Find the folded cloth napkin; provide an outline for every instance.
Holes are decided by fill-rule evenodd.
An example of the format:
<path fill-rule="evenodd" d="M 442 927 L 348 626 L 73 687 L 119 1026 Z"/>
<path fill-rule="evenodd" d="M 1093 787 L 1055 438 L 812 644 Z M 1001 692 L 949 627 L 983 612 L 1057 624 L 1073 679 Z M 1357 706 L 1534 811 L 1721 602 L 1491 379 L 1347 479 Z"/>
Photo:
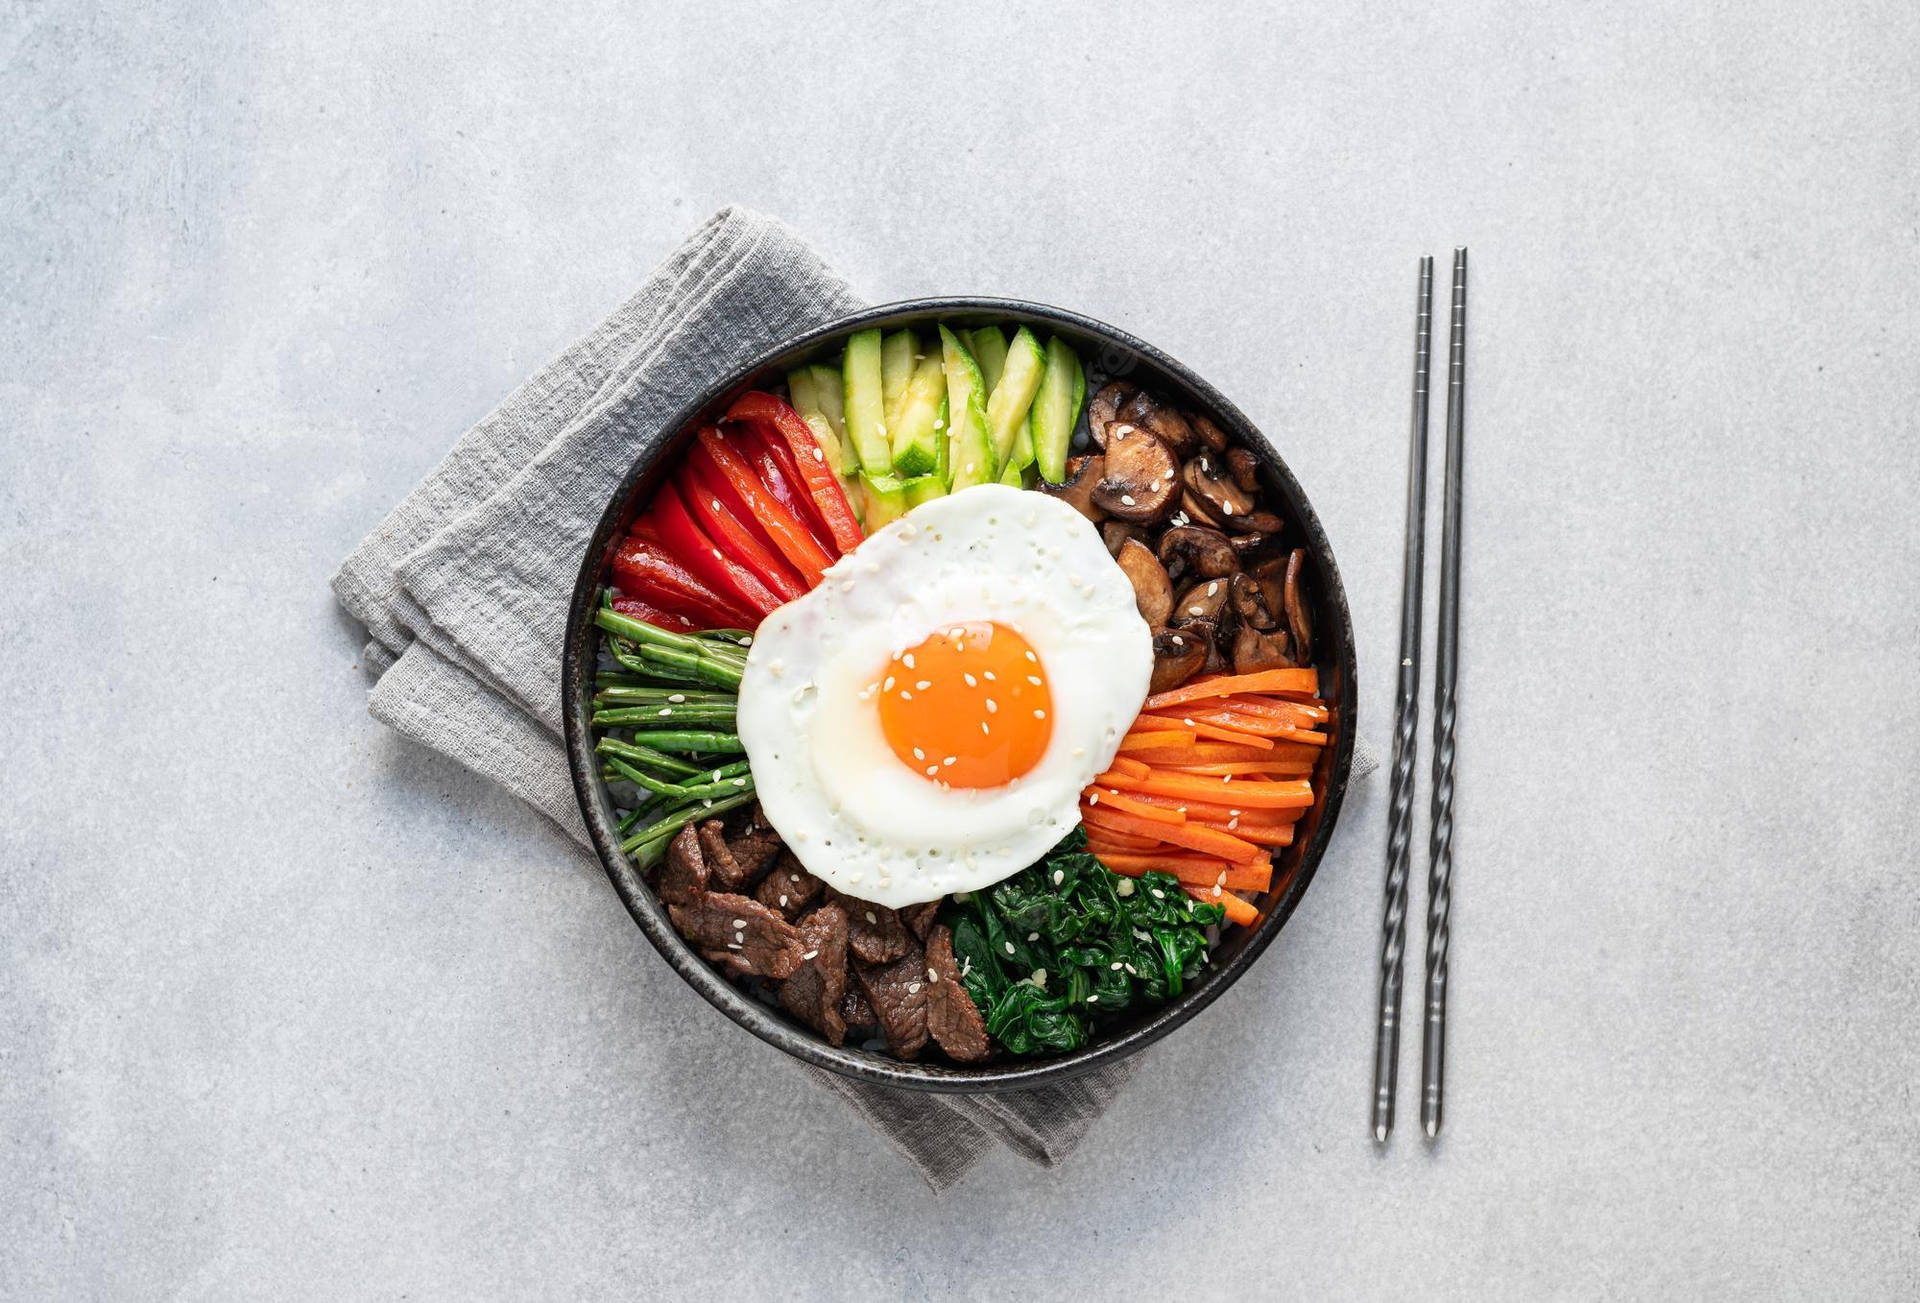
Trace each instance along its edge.
<path fill-rule="evenodd" d="M 609 495 L 636 458 L 665 436 L 670 416 L 738 365 L 779 341 L 865 305 L 793 232 L 771 218 L 732 207 L 711 218 L 602 324 L 552 361 L 464 435 L 443 462 L 352 552 L 332 580 L 339 601 L 372 635 L 364 661 L 378 677 L 369 697 L 374 718 L 502 786 L 548 816 L 590 857 L 561 739 L 560 669 L 566 610 L 582 552 Z M 936 1190 L 950 1185 L 996 1142 L 1042 1165 L 1054 1165 L 1074 1147 L 1132 1071 L 1124 1062 L 1056 1087 L 977 1097 L 935 1096 L 868 1085 L 795 1064 L 842 1098 L 898 1147 Z"/>

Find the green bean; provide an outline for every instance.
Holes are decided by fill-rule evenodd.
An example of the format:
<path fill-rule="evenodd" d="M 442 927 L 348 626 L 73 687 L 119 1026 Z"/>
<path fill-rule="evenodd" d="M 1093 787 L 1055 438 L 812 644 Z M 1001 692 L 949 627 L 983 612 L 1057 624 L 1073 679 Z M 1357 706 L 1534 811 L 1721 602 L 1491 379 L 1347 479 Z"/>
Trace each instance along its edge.
<path fill-rule="evenodd" d="M 720 800 L 705 801 L 674 811 L 628 838 L 623 844 L 623 848 L 643 870 L 659 862 L 672 838 L 689 822 L 719 815 L 750 802 L 754 796 L 750 791 L 736 796 Z"/>
<path fill-rule="evenodd" d="M 635 743 L 666 752 L 697 755 L 744 754 L 744 747 L 736 734 L 718 732 L 674 730 L 651 731 L 635 730 Z"/>
<path fill-rule="evenodd" d="M 590 720 L 595 727 L 640 727 L 658 725 L 675 728 L 683 725 L 733 727 L 736 716 L 732 708 L 680 705 L 653 705 L 610 708 L 596 711 Z"/>
<path fill-rule="evenodd" d="M 636 685 L 620 684 L 601 687 L 594 697 L 595 705 L 636 704 L 642 705 L 655 704 L 725 705 L 730 708 L 737 699 L 737 695 L 714 691 L 686 689 L 673 685 Z"/>
<path fill-rule="evenodd" d="M 596 750 L 603 755 L 616 755 L 634 764 L 646 766 L 664 772 L 674 778 L 697 777 L 706 772 L 701 765 L 610 736 L 597 739 Z"/>
<path fill-rule="evenodd" d="M 653 668 L 655 672 L 678 671 L 680 676 L 726 688 L 738 689 L 744 676 L 744 663 L 709 654 L 684 652 L 677 649 L 641 643 L 636 648 L 643 664 Z"/>
<path fill-rule="evenodd" d="M 676 803 L 733 796 L 752 790 L 752 778 L 747 774 L 699 784 L 675 784 L 647 775 L 617 757 L 608 756 L 607 763 L 614 777 L 621 778 Z"/>

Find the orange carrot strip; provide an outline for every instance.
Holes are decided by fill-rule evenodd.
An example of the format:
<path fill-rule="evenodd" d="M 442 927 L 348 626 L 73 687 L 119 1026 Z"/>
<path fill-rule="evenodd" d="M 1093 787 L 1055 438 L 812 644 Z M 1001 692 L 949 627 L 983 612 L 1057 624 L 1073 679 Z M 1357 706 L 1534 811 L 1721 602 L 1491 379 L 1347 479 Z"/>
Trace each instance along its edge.
<path fill-rule="evenodd" d="M 1264 751 L 1273 748 L 1273 742 L 1259 734 L 1235 728 L 1214 720 L 1195 715 L 1176 719 L 1168 716 L 1147 715 L 1140 717 L 1170 724 L 1176 723 L 1199 737 L 1250 747 Z"/>
<path fill-rule="evenodd" d="M 1271 824 L 1294 822 L 1301 812 L 1294 809 L 1248 808 L 1178 797 L 1173 797 L 1135 791 L 1128 793 L 1129 798 L 1139 803 L 1184 811 L 1190 821 L 1196 819 L 1222 821 L 1238 818 L 1244 821 Z"/>
<path fill-rule="evenodd" d="M 1183 883 L 1183 889 L 1198 902 L 1221 905 L 1226 911 L 1226 922 L 1252 927 L 1259 922 L 1261 916 L 1254 906 L 1227 891 L 1209 887 L 1198 887 Z"/>
<path fill-rule="evenodd" d="M 1137 760 L 1116 756 L 1109 766 L 1112 770 L 1137 777 L 1144 777 L 1152 771 L 1148 765 Z"/>
<path fill-rule="evenodd" d="M 1211 829 L 1180 825 L 1160 824 L 1118 811 L 1105 810 L 1101 807 L 1082 807 L 1082 820 L 1089 825 L 1140 837 L 1155 836 L 1166 842 L 1242 864 L 1255 859 L 1262 853 L 1256 846 L 1233 835 Z"/>
<path fill-rule="evenodd" d="M 1210 856 L 1163 852 L 1155 854 L 1096 853 L 1096 858 L 1115 872 L 1134 877 L 1153 871 L 1173 873 L 1183 884 L 1210 888 L 1217 885 L 1229 890 L 1264 892 L 1271 886 L 1271 863 L 1241 866 Z"/>
<path fill-rule="evenodd" d="M 1313 766 L 1306 762 L 1288 760 L 1267 762 L 1242 761 L 1223 764 L 1169 765 L 1159 766 L 1164 770 L 1197 775 L 1219 776 L 1230 775 L 1258 775 L 1305 776 L 1311 774 Z"/>
<path fill-rule="evenodd" d="M 1153 710 L 1190 701 L 1248 693 L 1317 695 L 1318 672 L 1311 668 L 1269 670 L 1243 675 L 1219 675 L 1196 679 L 1181 687 L 1147 698 L 1145 709 Z"/>
<path fill-rule="evenodd" d="M 1277 746 L 1270 752 L 1253 747 L 1197 742 L 1188 748 L 1160 748 L 1131 753 L 1132 760 L 1150 766 L 1180 766 L 1191 764 L 1220 763 L 1238 761 L 1260 761 L 1278 757 L 1292 745 Z"/>
<path fill-rule="evenodd" d="M 1178 748 L 1192 745 L 1195 741 L 1195 731 L 1175 727 L 1130 733 L 1121 740 L 1118 750 L 1122 753 L 1130 753 L 1150 749 Z"/>
<path fill-rule="evenodd" d="M 1294 844 L 1295 825 L 1248 824 L 1243 821 L 1238 828 L 1233 830 L 1234 834 L 1257 845 L 1268 847 L 1285 847 Z"/>
<path fill-rule="evenodd" d="M 1308 782 L 1233 782 L 1229 780 L 1157 771 L 1144 778 L 1116 775 L 1102 776 L 1101 785 L 1124 790 L 1198 799 L 1218 804 L 1229 804 L 1244 808 L 1290 808 L 1310 806 L 1314 798 Z"/>
<path fill-rule="evenodd" d="M 1154 821 L 1177 825 L 1185 821 L 1186 815 L 1175 809 L 1138 801 L 1111 788 L 1102 789 L 1096 785 L 1084 789 L 1082 795 L 1086 803 L 1095 806 L 1102 805 Z"/>
<path fill-rule="evenodd" d="M 1274 718 L 1296 720 L 1302 727 L 1325 722 L 1331 718 L 1331 710 L 1320 701 L 1303 701 L 1294 699 L 1242 694 L 1220 699 L 1217 706 L 1241 713 L 1265 715 Z"/>
<path fill-rule="evenodd" d="M 1159 838 L 1137 837 L 1100 828 L 1087 827 L 1088 846 L 1097 854 L 1109 849 L 1124 853 L 1141 853 L 1165 849 Z"/>

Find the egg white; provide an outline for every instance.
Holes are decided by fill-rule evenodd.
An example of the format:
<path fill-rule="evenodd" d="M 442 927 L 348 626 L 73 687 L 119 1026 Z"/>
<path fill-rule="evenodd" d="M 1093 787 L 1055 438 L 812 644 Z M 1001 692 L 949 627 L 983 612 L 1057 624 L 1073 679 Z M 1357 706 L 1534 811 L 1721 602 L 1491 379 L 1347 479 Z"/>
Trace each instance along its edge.
<path fill-rule="evenodd" d="M 1132 585 L 1111 559 L 1095 527 L 1070 505 L 1038 493 L 989 484 L 930 501 L 877 532 L 829 569 L 818 588 L 770 614 L 755 633 L 740 694 L 738 727 L 766 816 L 807 869 L 847 895 L 895 907 L 989 886 L 1035 862 L 1078 821 L 1079 792 L 1108 765 L 1146 695 L 1152 668 L 1151 635 L 1138 613 Z M 1052 734 L 1045 755 L 1029 773 L 1000 789 L 945 788 L 898 760 L 883 735 L 871 689 L 894 654 L 953 624 L 989 620 L 1017 629 L 1037 652 L 1052 696 Z"/>

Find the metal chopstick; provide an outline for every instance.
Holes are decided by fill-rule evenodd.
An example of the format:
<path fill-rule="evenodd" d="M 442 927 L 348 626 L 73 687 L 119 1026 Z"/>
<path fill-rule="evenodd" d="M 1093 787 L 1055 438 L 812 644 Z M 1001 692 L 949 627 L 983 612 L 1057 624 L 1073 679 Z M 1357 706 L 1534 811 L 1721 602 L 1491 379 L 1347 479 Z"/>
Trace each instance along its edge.
<path fill-rule="evenodd" d="M 1467 250 L 1457 247 L 1454 258 L 1450 334 L 1450 352 L 1439 609 L 1436 650 L 1433 780 L 1431 811 L 1429 893 L 1422 1113 L 1428 1139 L 1437 1138 L 1442 1118 L 1446 1005 L 1449 955 L 1454 781 L 1464 416 Z"/>
<path fill-rule="evenodd" d="M 1405 927 L 1417 749 L 1418 692 L 1420 671 L 1427 449 L 1429 417 L 1433 259 L 1429 256 L 1420 259 L 1404 553 L 1399 677 L 1392 759 L 1385 895 L 1381 940 L 1379 997 L 1374 1066 L 1372 1120 L 1375 1140 L 1384 1144 L 1393 1126 L 1399 1050 L 1399 1013 L 1404 969 Z"/>

